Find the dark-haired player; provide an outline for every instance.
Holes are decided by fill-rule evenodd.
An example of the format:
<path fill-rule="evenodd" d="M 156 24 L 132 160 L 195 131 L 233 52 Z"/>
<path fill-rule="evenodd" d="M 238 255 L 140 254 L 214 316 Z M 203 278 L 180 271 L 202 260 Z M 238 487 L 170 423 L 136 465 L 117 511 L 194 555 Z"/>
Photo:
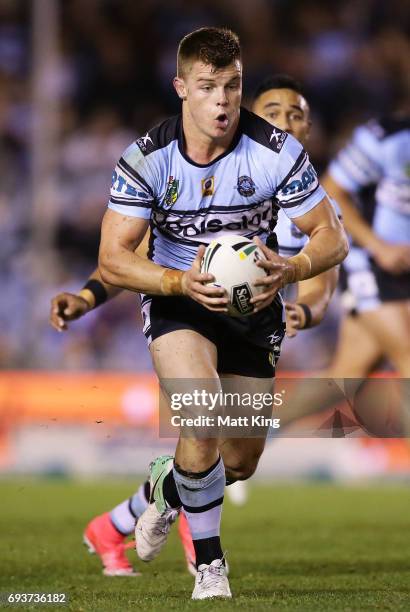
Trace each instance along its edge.
<path fill-rule="evenodd" d="M 252 111 L 270 123 L 291 134 L 305 147 L 308 143 L 311 125 L 310 108 L 299 82 L 288 75 L 278 74 L 266 78 L 259 86 L 255 92 L 252 105 Z M 338 273 L 337 268 L 333 268 L 316 276 L 298 283 L 296 298 L 292 301 L 285 301 L 286 312 L 287 336 L 294 337 L 299 329 L 316 326 L 322 321 L 337 283 Z M 277 220 L 275 231 L 279 254 L 284 257 L 289 257 L 298 253 L 307 242 L 308 237 L 302 233 L 280 207 L 276 207 Z M 337 204 L 332 202 L 338 212 Z M 281 295 L 286 299 L 286 292 Z"/>
<path fill-rule="evenodd" d="M 192 389 L 220 390 L 220 374 L 227 375 L 239 385 L 245 383 L 249 392 L 272 392 L 274 371 L 273 351 L 277 351 L 284 332 L 282 305 L 278 290 L 286 284 L 310 278 L 341 262 L 348 251 L 344 234 L 336 215 L 318 181 L 307 155 L 296 139 L 240 107 L 242 70 L 238 37 L 230 31 L 216 28 L 204 28 L 188 35 L 181 41 L 178 52 L 178 74 L 174 81 L 175 90 L 182 101 L 182 114 L 149 131 L 126 150 L 115 169 L 109 207 L 103 220 L 99 262 L 103 282 L 145 294 L 142 302 L 146 333 L 156 371 L 166 395 L 172 394 L 178 379 L 192 379 Z M 191 530 L 198 568 L 192 599 L 231 596 L 220 541 L 219 532 L 225 482 L 249 478 L 255 470 L 265 443 L 264 439 L 181 438 L 174 457 L 160 457 L 151 464 L 151 502 L 138 521 L 136 531 L 137 553 L 146 562 L 156 557 L 165 543 L 170 526 L 182 506 Z M 266 290 L 254 300 L 255 315 L 234 321 L 226 316 L 227 298 L 221 290 L 204 285 L 212 277 L 200 273 L 200 262 L 206 245 L 216 236 L 230 233 L 256 239 L 268 259 L 260 264 L 268 273 L 260 283 Z M 272 198 L 310 239 L 299 255 L 284 260 L 263 244 L 272 229 Z M 149 225 L 151 230 L 149 260 L 141 258 L 135 252 Z M 271 345 L 272 338 L 278 338 L 277 346 Z M 96 285 L 88 289 L 95 294 Z"/>

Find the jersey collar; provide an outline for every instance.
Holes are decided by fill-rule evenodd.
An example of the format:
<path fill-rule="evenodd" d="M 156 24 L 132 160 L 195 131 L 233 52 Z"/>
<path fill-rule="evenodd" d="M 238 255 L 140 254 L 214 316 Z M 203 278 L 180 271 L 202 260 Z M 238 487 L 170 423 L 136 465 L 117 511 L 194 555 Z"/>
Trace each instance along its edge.
<path fill-rule="evenodd" d="M 183 132 L 182 121 L 182 115 L 179 116 L 177 129 L 178 133 L 178 145 L 179 151 L 183 158 L 190 164 L 196 167 L 201 168 L 205 168 L 209 167 L 218 162 L 222 159 L 228 155 L 235 149 L 238 144 L 243 132 L 242 129 L 242 108 L 237 128 L 230 145 L 226 151 L 210 162 L 206 164 L 200 164 L 194 161 L 186 154 L 185 149 Z"/>

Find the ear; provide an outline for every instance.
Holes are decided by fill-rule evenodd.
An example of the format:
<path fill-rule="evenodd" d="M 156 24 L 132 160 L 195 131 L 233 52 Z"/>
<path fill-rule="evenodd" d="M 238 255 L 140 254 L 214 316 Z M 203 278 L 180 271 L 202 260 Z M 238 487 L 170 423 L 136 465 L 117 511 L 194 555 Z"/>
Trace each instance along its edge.
<path fill-rule="evenodd" d="M 186 100 L 187 94 L 185 83 L 183 79 L 177 76 L 173 78 L 173 84 L 178 96 L 181 100 Z"/>

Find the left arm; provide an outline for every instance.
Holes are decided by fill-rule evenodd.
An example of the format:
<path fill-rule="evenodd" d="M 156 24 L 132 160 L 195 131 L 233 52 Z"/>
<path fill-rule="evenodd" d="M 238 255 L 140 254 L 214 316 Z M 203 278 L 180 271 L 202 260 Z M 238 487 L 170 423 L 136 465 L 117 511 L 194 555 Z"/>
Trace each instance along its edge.
<path fill-rule="evenodd" d="M 314 277 L 321 273 L 326 271 L 341 263 L 348 254 L 348 242 L 343 228 L 333 207 L 326 197 L 309 212 L 293 220 L 296 226 L 305 234 L 309 235 L 309 241 L 299 254 L 286 260 L 290 266 L 290 270 L 285 273 L 285 283 L 301 281 Z"/>
<path fill-rule="evenodd" d="M 287 325 L 287 337 L 294 337 L 300 329 L 313 327 L 319 324 L 323 319 L 338 281 L 338 267 L 336 266 L 312 278 L 298 283 L 297 290 L 297 297 L 295 302 L 285 302 Z M 311 318 L 307 321 L 306 312 L 302 305 L 307 306 L 310 312 Z"/>
<path fill-rule="evenodd" d="M 279 289 L 288 284 L 313 278 L 341 263 L 348 253 L 348 242 L 342 226 L 333 207 L 325 196 L 312 210 L 303 215 L 292 219 L 293 223 L 305 234 L 309 236 L 310 240 L 299 254 L 287 259 L 281 257 L 269 249 L 259 240 L 255 240 L 266 256 L 267 260 L 260 260 L 257 265 L 264 268 L 267 272 L 267 276 L 255 282 L 255 284 L 265 286 L 266 290 L 261 294 L 251 300 L 255 305 L 255 310 L 260 310 L 269 305 Z"/>

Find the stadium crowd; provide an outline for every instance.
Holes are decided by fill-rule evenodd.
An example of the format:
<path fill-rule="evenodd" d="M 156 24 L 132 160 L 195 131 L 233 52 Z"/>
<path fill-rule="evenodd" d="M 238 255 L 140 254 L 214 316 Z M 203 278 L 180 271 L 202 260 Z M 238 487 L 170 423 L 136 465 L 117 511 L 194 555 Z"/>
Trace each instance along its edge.
<path fill-rule="evenodd" d="M 246 69 L 245 101 L 262 78 L 273 72 L 287 72 L 302 82 L 312 107 L 314 117 L 309 152 L 316 167 L 321 171 L 357 123 L 390 110 L 410 87 L 410 44 L 406 27 L 406 4 L 398 0 L 327 1 L 309 0 L 146 0 L 140 3 L 129 0 L 55 0 L 58 6 L 59 52 L 57 71 L 49 86 L 57 96 L 59 132 L 55 202 L 56 217 L 51 246 L 43 258 L 30 242 L 37 222 L 32 213 L 32 127 L 36 117 L 32 94 L 32 4 L 22 0 L 1 0 L 0 5 L 0 280 L 5 299 L 0 300 L 0 364 L 2 368 L 90 369 L 150 369 L 150 359 L 142 333 L 130 333 L 130 327 L 141 327 L 135 295 L 125 295 L 77 322 L 67 334 L 58 334 L 48 326 L 49 299 L 60 289 L 77 291 L 95 264 L 98 247 L 100 223 L 107 201 L 112 170 L 123 149 L 151 126 L 179 110 L 179 101 L 169 85 L 175 71 L 176 42 L 190 30 L 205 25 L 225 25 L 240 33 Z M 337 321 L 337 303 L 318 330 L 309 332 L 314 346 L 309 345 L 310 367 L 324 367 L 330 354 Z M 304 351 L 309 335 L 287 343 L 282 366 L 288 369 L 304 367 Z"/>

